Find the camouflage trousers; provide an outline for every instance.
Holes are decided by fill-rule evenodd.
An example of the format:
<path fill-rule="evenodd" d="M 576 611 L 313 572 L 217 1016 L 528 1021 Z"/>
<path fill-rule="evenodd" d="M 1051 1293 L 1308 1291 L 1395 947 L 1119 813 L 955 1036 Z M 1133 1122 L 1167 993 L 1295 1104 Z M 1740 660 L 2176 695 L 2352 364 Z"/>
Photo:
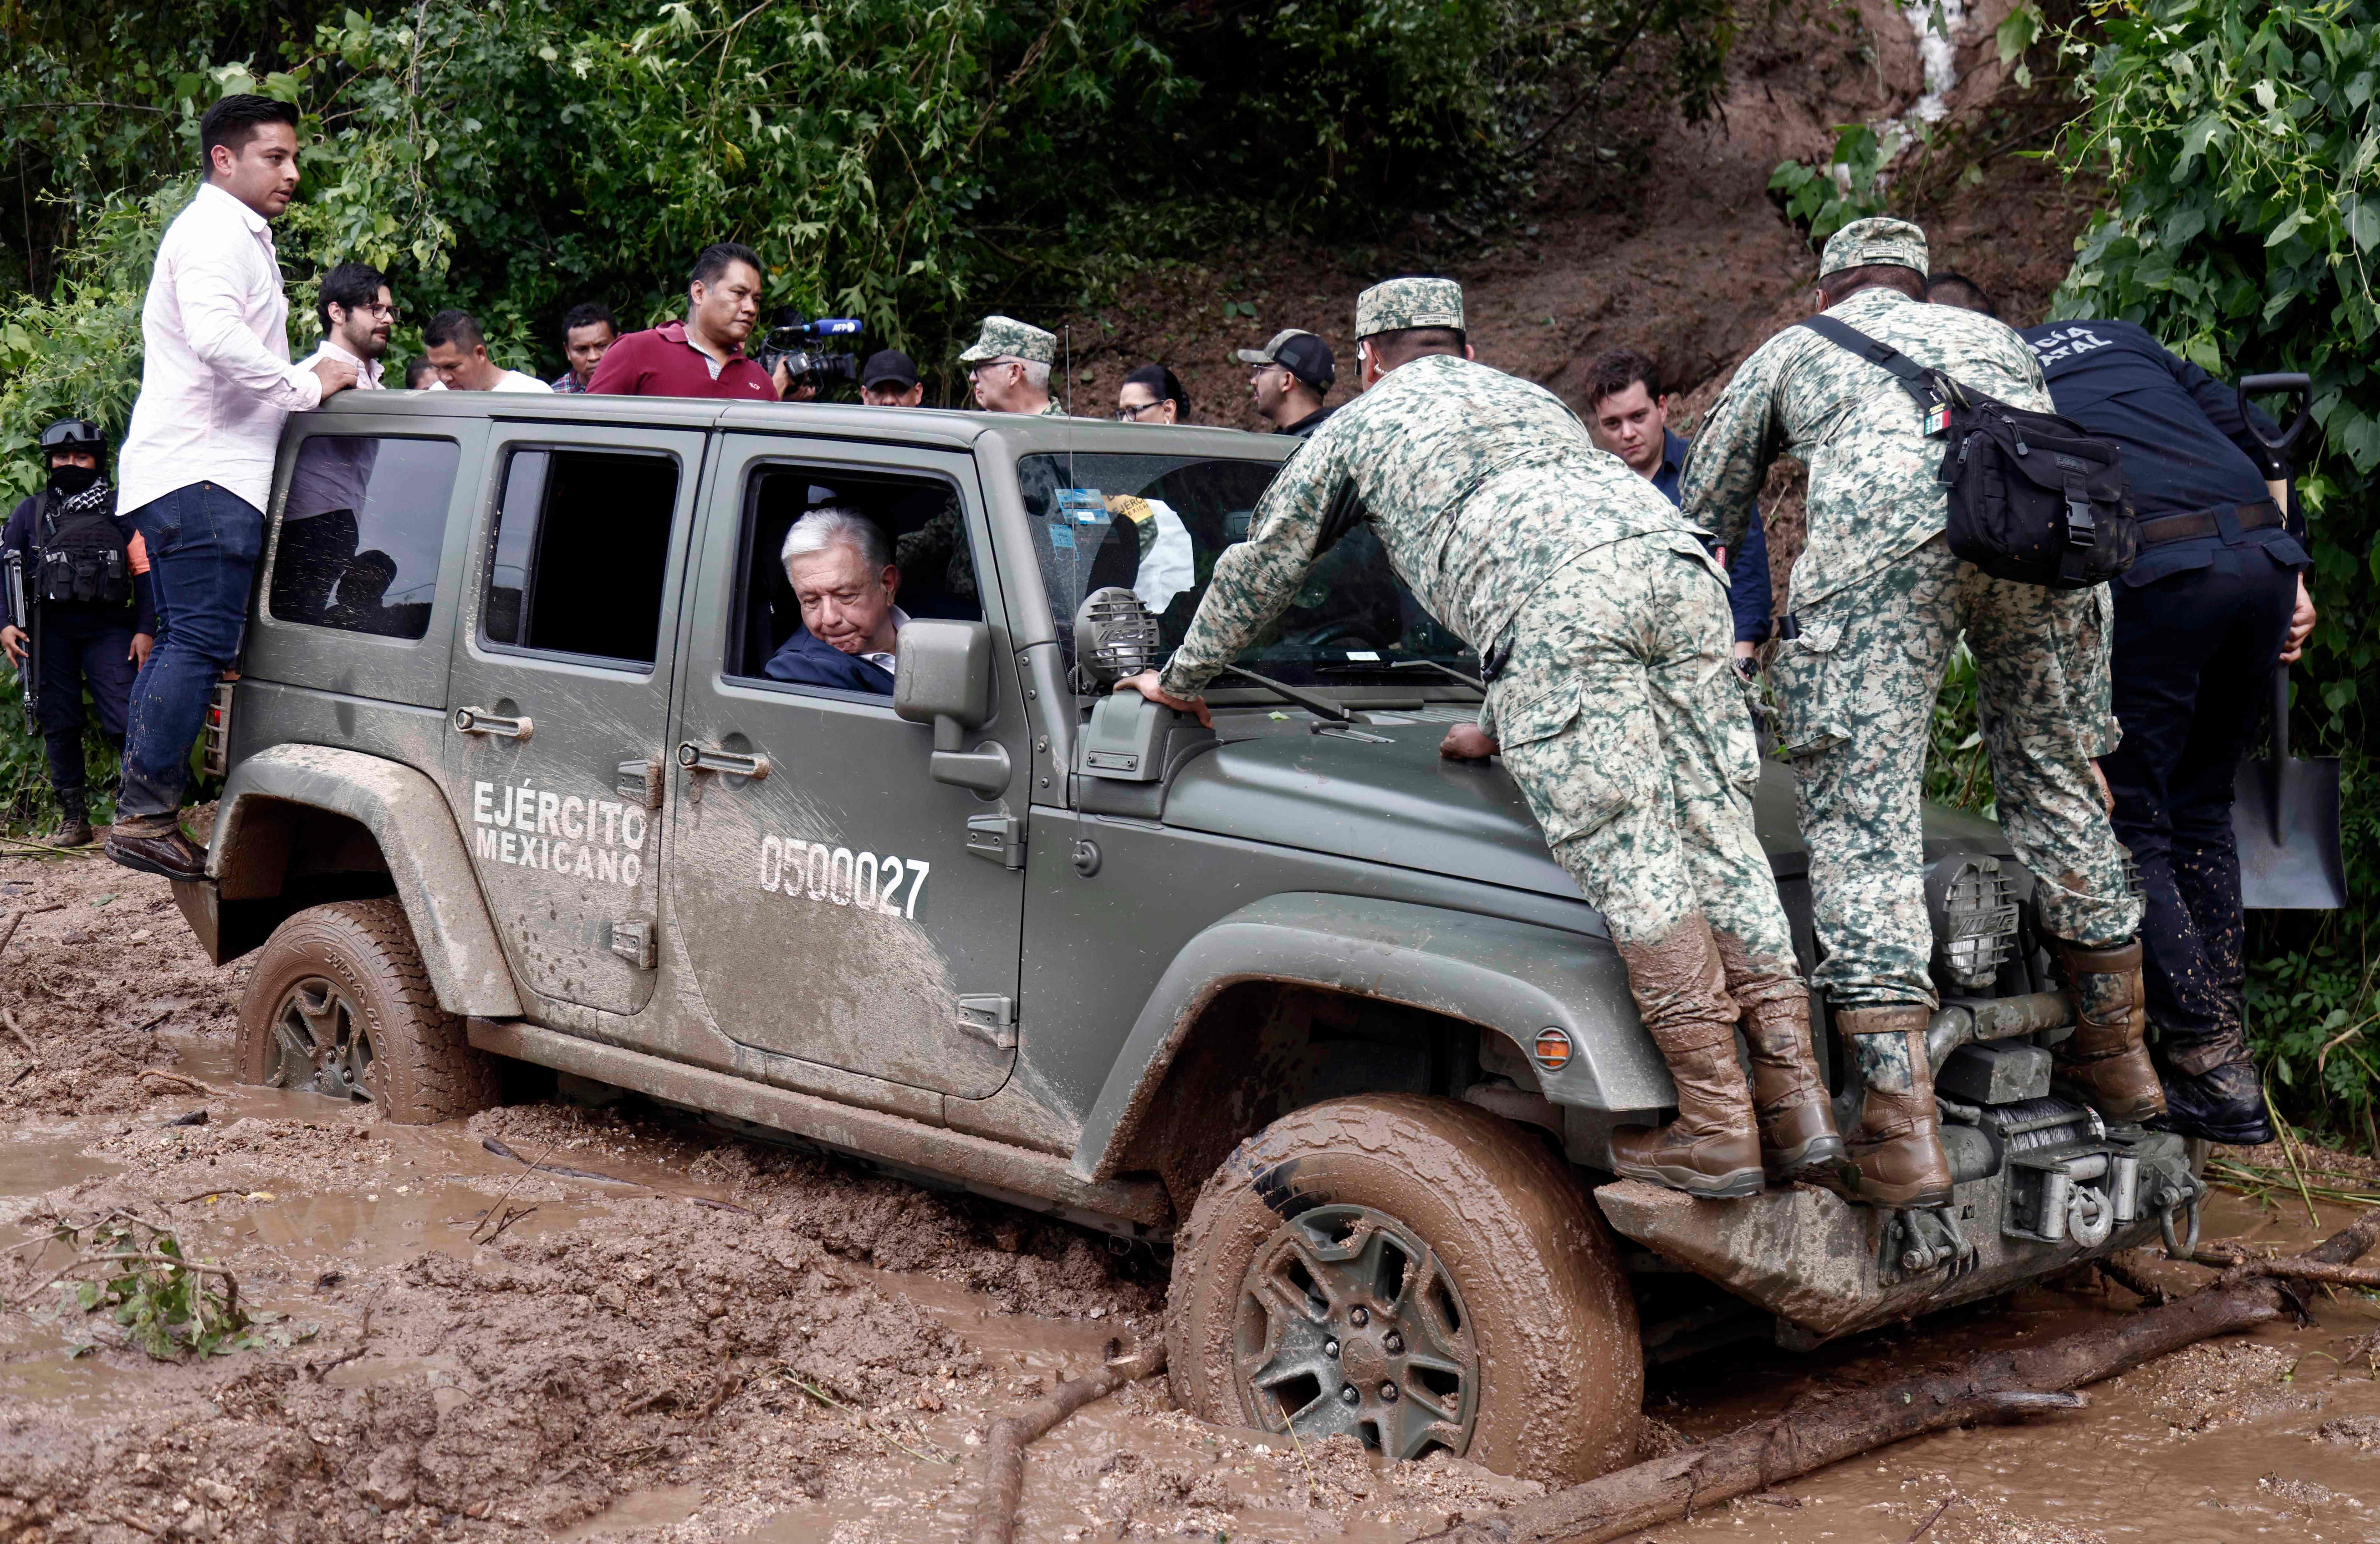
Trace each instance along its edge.
<path fill-rule="evenodd" d="M 2114 744 L 2107 666 L 2112 606 L 2105 588 L 2066 593 L 1992 577 L 1952 556 L 1939 536 L 1880 571 L 1794 614 L 1800 634 L 1783 645 L 1769 674 L 1781 721 L 1779 743 L 1797 769 L 1799 823 L 1807 846 L 1821 962 L 1812 975 L 1838 1007 L 1937 1002 L 1928 968 L 1933 944 L 1924 898 L 1920 796 L 1935 706 L 1961 629 L 1976 659 L 1982 732 L 1997 788 L 1998 821 L 2034 879 L 2038 920 L 2050 934 L 2084 947 L 2110 947 L 2136 935 L 2142 906 L 2124 883 L 2123 862 L 2089 766 Z"/>
<path fill-rule="evenodd" d="M 1792 970 L 1792 946 L 1769 863 L 1754 828 L 1751 795 L 1760 774 L 1745 691 L 1732 669 L 1732 627 L 1724 582 L 1692 534 L 1681 531 L 1643 535 L 1591 549 L 1554 573 L 1514 619 L 1510 657 L 1491 690 L 1484 721 L 1557 858 L 1603 915 L 1615 944 L 1653 943 L 1697 911 L 1755 956 Z"/>

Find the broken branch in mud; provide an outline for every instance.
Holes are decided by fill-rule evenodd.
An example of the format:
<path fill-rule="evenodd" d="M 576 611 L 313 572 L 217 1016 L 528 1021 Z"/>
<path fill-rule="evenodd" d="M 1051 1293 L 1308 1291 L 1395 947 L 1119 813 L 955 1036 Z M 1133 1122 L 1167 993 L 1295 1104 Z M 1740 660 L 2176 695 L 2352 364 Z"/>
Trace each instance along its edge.
<path fill-rule="evenodd" d="M 643 1187 L 643 1182 L 608 1175 L 600 1172 L 548 1164 L 543 1159 L 552 1152 L 552 1143 L 535 1164 L 523 1158 L 499 1138 L 482 1138 L 482 1148 L 498 1156 L 522 1163 L 530 1170 L 563 1177 L 579 1178 L 617 1185 Z M 683 1195 L 684 1199 L 698 1206 L 755 1216 L 759 1214 L 747 1207 L 701 1196 Z M 673 1192 L 660 1191 L 658 1195 L 667 1197 Z"/>
<path fill-rule="evenodd" d="M 762 1369 L 762 1375 L 773 1373 L 785 1377 L 804 1393 L 850 1416 L 855 1428 L 864 1430 L 924 1461 L 953 1465 L 957 1460 L 951 1454 L 921 1450 L 887 1431 L 865 1412 L 847 1403 L 790 1366 L 779 1362 Z"/>
<path fill-rule="evenodd" d="M 2203 1248 L 2186 1258 L 2190 1263 L 2220 1269 L 2234 1278 L 2274 1277 L 2380 1290 L 2380 1267 L 2336 1264 L 2300 1258 L 2265 1258 Z"/>
<path fill-rule="evenodd" d="M 21 1029 L 12 1010 L 6 1007 L 0 1007 L 0 1021 L 24 1048 L 30 1058 L 35 1064 L 47 1065 L 39 1049 Z"/>
<path fill-rule="evenodd" d="M 2075 1390 L 2212 1336 L 2246 1330 L 2296 1309 L 2300 1299 L 2273 1273 L 2239 1277 L 2228 1272 L 2208 1287 L 2174 1302 L 2036 1346 L 1980 1355 L 1954 1371 L 1917 1375 L 1793 1409 L 1690 1450 L 1648 1461 L 1429 1537 L 1451 1544 L 1596 1544 L 1689 1516 L 1694 1512 L 1914 1435 L 1983 1420 L 2014 1420 L 2085 1403 Z M 2293 1261 L 2254 1263 L 2347 1266 L 2380 1242 L 2380 1209 Z"/>
<path fill-rule="evenodd" d="M 1025 1450 L 1032 1441 L 1083 1405 L 1108 1395 L 1127 1383 L 1164 1370 L 1167 1352 L 1161 1341 L 1124 1356 L 1112 1351 L 1099 1373 L 1062 1383 L 1049 1395 L 1001 1418 L 993 1424 L 987 1445 L 984 1485 L 970 1537 L 970 1544 L 1012 1544 L 1024 1478 Z"/>
<path fill-rule="evenodd" d="M 156 1068 L 142 1068 L 135 1076 L 140 1078 L 153 1078 L 175 1083 L 202 1096 L 212 1096 L 214 1091 L 202 1083 L 185 1076 Z"/>

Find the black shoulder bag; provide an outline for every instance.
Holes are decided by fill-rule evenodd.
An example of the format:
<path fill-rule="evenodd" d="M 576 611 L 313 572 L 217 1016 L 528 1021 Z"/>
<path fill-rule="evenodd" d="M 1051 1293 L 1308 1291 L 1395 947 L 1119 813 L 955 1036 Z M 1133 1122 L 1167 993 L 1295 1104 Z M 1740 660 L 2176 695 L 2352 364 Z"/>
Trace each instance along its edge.
<path fill-rule="evenodd" d="M 1839 320 L 1821 315 L 1800 322 L 1831 343 L 1889 371 L 1920 408 L 1926 432 L 1947 440 L 1937 480 L 1949 490 L 1948 542 L 1953 554 L 1998 577 L 2064 591 L 2107 583 L 2129 568 L 2138 552 L 2138 530 L 2117 444 L 2062 416 L 2020 409 L 1967 388 Z"/>

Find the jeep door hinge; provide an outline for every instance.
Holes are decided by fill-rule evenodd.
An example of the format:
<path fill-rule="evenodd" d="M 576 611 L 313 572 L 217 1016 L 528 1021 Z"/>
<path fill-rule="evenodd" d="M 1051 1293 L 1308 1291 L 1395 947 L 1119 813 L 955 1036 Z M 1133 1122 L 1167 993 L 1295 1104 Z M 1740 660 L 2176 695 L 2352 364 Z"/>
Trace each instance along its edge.
<path fill-rule="evenodd" d="M 1024 868 L 1025 823 L 1022 817 L 1005 814 L 985 814 L 969 817 L 967 824 L 966 850 L 972 854 L 999 863 L 1006 870 L 1020 870 Z"/>
<path fill-rule="evenodd" d="M 616 764 L 614 789 L 622 797 L 645 809 L 652 810 L 660 808 L 664 780 L 662 765 L 658 758 L 643 758 Z"/>
<path fill-rule="evenodd" d="M 655 970 L 657 963 L 656 928 L 652 922 L 646 920 L 606 921 L 603 926 L 603 945 L 610 952 L 625 959 L 639 970 Z"/>
<path fill-rule="evenodd" d="M 958 1000 L 960 1011 L 959 1026 L 965 1031 L 986 1042 L 996 1050 L 1013 1051 L 1017 1043 L 1015 1003 L 1013 998 L 1003 995 L 962 995 Z"/>

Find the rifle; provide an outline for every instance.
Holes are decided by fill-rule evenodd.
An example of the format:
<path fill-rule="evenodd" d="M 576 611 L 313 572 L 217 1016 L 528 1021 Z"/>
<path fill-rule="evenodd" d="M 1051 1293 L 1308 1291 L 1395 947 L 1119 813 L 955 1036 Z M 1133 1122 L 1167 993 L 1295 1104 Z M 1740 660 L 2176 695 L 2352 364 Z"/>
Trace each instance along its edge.
<path fill-rule="evenodd" d="M 28 600 L 23 551 L 11 546 L 0 554 L 0 592 L 5 592 L 10 620 L 26 634 L 26 656 L 18 669 L 23 708 L 28 733 L 39 738 L 40 629 Z"/>

